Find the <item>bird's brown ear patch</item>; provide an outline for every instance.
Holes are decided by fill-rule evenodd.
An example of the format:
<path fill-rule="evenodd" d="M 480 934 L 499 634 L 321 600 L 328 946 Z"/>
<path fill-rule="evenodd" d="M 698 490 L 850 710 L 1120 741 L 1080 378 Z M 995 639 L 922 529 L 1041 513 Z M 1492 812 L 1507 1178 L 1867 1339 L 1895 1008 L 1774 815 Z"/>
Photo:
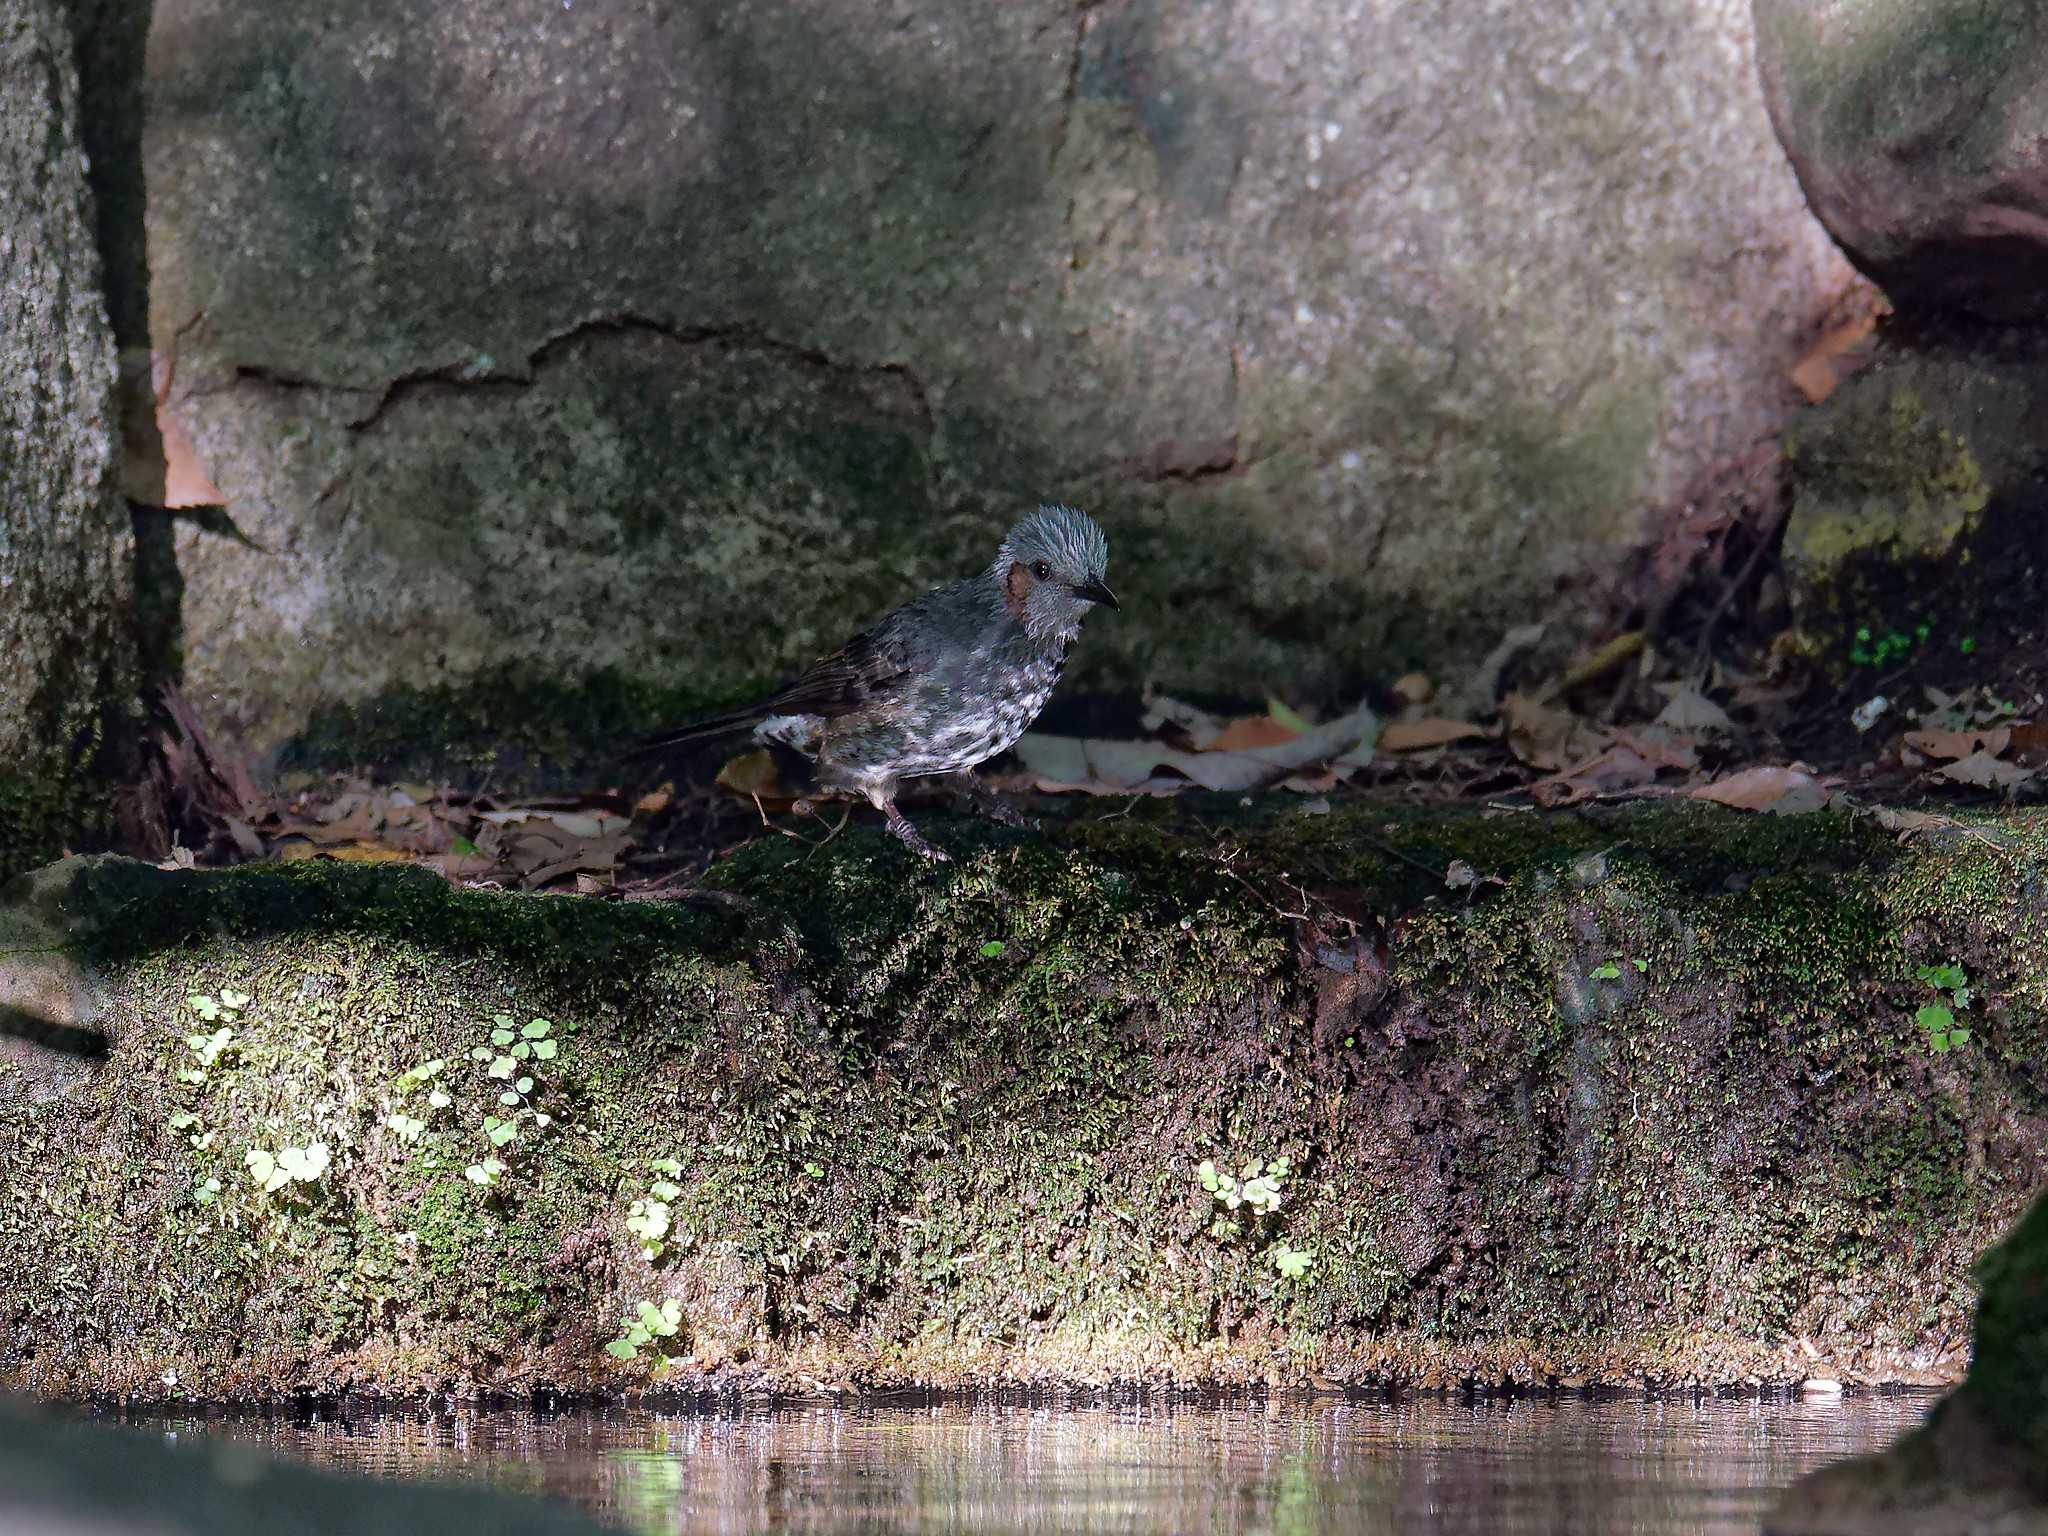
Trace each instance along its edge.
<path fill-rule="evenodd" d="M 1006 604 L 1012 613 L 1021 618 L 1025 610 L 1027 599 L 1036 582 L 1025 563 L 1019 561 L 1012 563 L 1005 577 Z"/>

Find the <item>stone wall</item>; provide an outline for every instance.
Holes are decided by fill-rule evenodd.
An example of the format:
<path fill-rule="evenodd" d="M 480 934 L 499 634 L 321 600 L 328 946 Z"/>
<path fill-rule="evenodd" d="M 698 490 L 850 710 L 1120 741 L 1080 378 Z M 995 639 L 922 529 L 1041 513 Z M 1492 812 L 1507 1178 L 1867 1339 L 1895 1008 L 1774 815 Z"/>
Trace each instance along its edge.
<path fill-rule="evenodd" d="M 657 688 L 661 709 L 725 698 L 804 661 L 920 586 L 979 566 L 1015 512 L 1041 497 L 1080 500 L 1102 516 L 1126 613 L 1081 648 L 1079 683 L 1337 695 L 1417 661 L 1446 666 L 1547 608 L 1635 532 L 1639 510 L 1775 420 L 1785 363 L 1847 270 L 1806 210 L 1760 103 L 1743 0 L 1444 4 L 943 2 L 641 5 L 585 0 L 532 12 L 479 0 L 297 6 L 241 0 L 160 0 L 150 45 L 149 177 L 155 343 L 175 358 L 173 401 L 244 537 L 181 529 L 187 678 L 231 739 L 274 746 L 332 704 L 461 692 L 481 675 L 569 684 L 607 672 Z"/>

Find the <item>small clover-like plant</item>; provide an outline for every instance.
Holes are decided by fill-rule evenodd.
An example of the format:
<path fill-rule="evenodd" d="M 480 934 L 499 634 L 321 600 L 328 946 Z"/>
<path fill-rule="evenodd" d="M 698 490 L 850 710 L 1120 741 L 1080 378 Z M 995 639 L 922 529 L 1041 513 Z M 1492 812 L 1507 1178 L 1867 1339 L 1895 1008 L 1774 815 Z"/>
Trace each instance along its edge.
<path fill-rule="evenodd" d="M 165 1124 L 172 1132 L 184 1135 L 188 1144 L 193 1150 L 202 1151 L 212 1146 L 217 1138 L 217 1131 L 203 1128 L 200 1116 L 189 1111 L 182 1111 L 171 1114 Z"/>
<path fill-rule="evenodd" d="M 1274 1243 L 1268 1251 L 1268 1256 L 1281 1277 L 1290 1281 L 1300 1281 L 1308 1274 L 1314 1262 L 1314 1252 L 1307 1250 L 1295 1249 L 1282 1239 Z"/>
<path fill-rule="evenodd" d="M 395 1079 L 394 1085 L 401 1094 L 409 1094 L 423 1087 L 427 1088 L 424 1102 L 428 1113 L 447 1108 L 454 1100 L 438 1083 L 447 1066 L 446 1058 L 434 1058 L 410 1068 Z M 383 1125 L 404 1142 L 413 1143 L 420 1141 L 428 1127 L 427 1115 L 395 1110 L 384 1118 Z"/>
<path fill-rule="evenodd" d="M 1926 643 L 1932 634 L 1932 624 L 1922 622 L 1909 633 L 1895 629 L 1878 636 L 1870 626 L 1861 626 L 1855 632 L 1849 657 L 1853 665 L 1881 667 L 1910 652 L 1917 645 Z"/>
<path fill-rule="evenodd" d="M 237 1049 L 233 1029 L 225 1024 L 209 1033 L 196 1033 L 185 1036 L 185 1043 L 196 1064 L 178 1071 L 178 1081 L 197 1086 L 206 1082 L 209 1074 L 223 1055 Z M 217 1011 L 212 1015 L 201 1015 L 210 1018 L 220 1016 Z"/>
<path fill-rule="evenodd" d="M 674 1337 L 681 1327 L 681 1308 L 677 1301 L 670 1299 L 658 1305 L 645 1300 L 637 1301 L 633 1311 L 620 1319 L 620 1336 L 605 1346 L 607 1353 L 620 1360 L 629 1361 L 637 1357 L 641 1349 L 660 1340 Z"/>
<path fill-rule="evenodd" d="M 1263 1162 L 1256 1160 L 1247 1163 L 1237 1176 L 1220 1169 L 1212 1160 L 1205 1160 L 1198 1166 L 1197 1176 L 1203 1187 L 1226 1210 L 1234 1212 L 1242 1206 L 1249 1206 L 1255 1215 L 1267 1216 L 1277 1211 L 1282 1201 L 1281 1186 L 1291 1170 L 1291 1160 L 1283 1156 Z"/>
<path fill-rule="evenodd" d="M 651 1262 L 660 1258 L 672 1225 L 673 1203 L 681 1194 L 681 1187 L 666 1178 L 657 1177 L 649 1186 L 647 1194 L 632 1201 L 626 1221 L 627 1230 L 640 1242 L 643 1256 Z M 661 1161 L 680 1172 L 680 1165 L 669 1159 Z"/>
<path fill-rule="evenodd" d="M 508 1166 L 497 1157 L 486 1157 L 465 1167 L 464 1176 L 469 1182 L 487 1188 L 496 1186 Z"/>
<path fill-rule="evenodd" d="M 494 1016 L 491 1043 L 516 1063 L 554 1060 L 558 1053 L 558 1042 L 552 1038 L 553 1026 L 549 1019 L 535 1018 L 515 1029 L 511 1016 L 502 1013 Z M 492 1076 L 503 1076 L 493 1063 Z"/>
<path fill-rule="evenodd" d="M 195 1016 L 207 1023 L 234 1022 L 253 999 L 250 995 L 232 988 L 222 988 L 217 995 L 189 994 L 185 1003 Z"/>
<path fill-rule="evenodd" d="M 264 1193 L 274 1193 L 291 1184 L 314 1184 L 324 1175 L 331 1163 L 329 1150 L 324 1143 L 316 1140 L 302 1147 L 287 1145 L 274 1154 L 262 1148 L 252 1148 L 245 1154 L 245 1165 L 252 1179 Z"/>
<path fill-rule="evenodd" d="M 1946 999 L 1921 1005 L 1916 1011 L 1916 1023 L 1927 1033 L 1930 1049 L 1934 1054 L 1943 1054 L 1968 1042 L 1972 1031 L 1957 1021 L 1957 1014 L 1968 1009 L 1974 995 L 1962 966 L 1951 963 L 1934 966 L 1920 966 L 1915 973 L 1919 979 Z"/>
<path fill-rule="evenodd" d="M 498 1112 L 484 1117 L 483 1128 L 495 1148 L 504 1148 L 517 1138 L 520 1120 L 529 1119 L 534 1129 L 545 1131 L 553 1125 L 553 1116 L 529 1102 L 541 1086 L 532 1073 L 533 1064 L 555 1060 L 560 1052 L 552 1021 L 534 1017 L 522 1026 L 515 1025 L 512 1016 L 501 1013 L 494 1016 L 488 1044 L 472 1048 L 470 1058 L 483 1066 L 487 1082 L 498 1085 L 496 1095 Z"/>
<path fill-rule="evenodd" d="M 434 1058 L 418 1065 L 399 1075 L 395 1085 L 402 1091 L 407 1091 L 430 1084 L 446 1070 L 447 1064 L 445 1058 Z"/>

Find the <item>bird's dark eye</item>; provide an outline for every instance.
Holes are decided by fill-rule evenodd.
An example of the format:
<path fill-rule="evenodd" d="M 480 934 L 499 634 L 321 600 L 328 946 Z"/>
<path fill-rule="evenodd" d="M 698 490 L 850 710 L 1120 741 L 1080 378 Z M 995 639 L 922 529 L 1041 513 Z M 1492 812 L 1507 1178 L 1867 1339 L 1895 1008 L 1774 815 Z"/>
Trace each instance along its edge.
<path fill-rule="evenodd" d="M 1050 579 L 1052 572 L 1050 565 L 1046 560 L 1041 559 L 1034 562 L 1030 568 L 1032 574 L 1035 579 L 1042 582 Z"/>

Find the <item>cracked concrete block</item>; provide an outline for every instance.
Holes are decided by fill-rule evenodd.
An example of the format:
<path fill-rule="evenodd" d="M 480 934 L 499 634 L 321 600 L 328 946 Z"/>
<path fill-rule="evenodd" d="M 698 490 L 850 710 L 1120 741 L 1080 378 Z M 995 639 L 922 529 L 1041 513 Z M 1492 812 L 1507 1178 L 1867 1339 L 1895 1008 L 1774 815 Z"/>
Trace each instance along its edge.
<path fill-rule="evenodd" d="M 1124 611 L 1077 652 L 1075 684 L 1345 694 L 1366 676 L 1479 655 L 1635 534 L 1637 511 L 1772 425 L 1801 332 L 1852 275 L 1803 205 L 1760 102 L 1745 0 L 1393 5 L 1315 1 L 839 5 L 835 0 L 627 7 L 596 0 L 536 16 L 475 0 L 342 0 L 317 12 L 231 0 L 159 0 L 149 53 L 152 334 L 175 361 L 172 408 L 256 549 L 182 529 L 187 681 L 230 740 L 269 749 L 345 704 L 372 710 L 424 690 L 449 703 L 488 671 L 568 689 L 620 677 L 649 710 L 722 700 L 800 664 L 918 587 L 975 568 L 1019 507 L 1053 496 L 1089 504 L 1108 528 Z"/>

